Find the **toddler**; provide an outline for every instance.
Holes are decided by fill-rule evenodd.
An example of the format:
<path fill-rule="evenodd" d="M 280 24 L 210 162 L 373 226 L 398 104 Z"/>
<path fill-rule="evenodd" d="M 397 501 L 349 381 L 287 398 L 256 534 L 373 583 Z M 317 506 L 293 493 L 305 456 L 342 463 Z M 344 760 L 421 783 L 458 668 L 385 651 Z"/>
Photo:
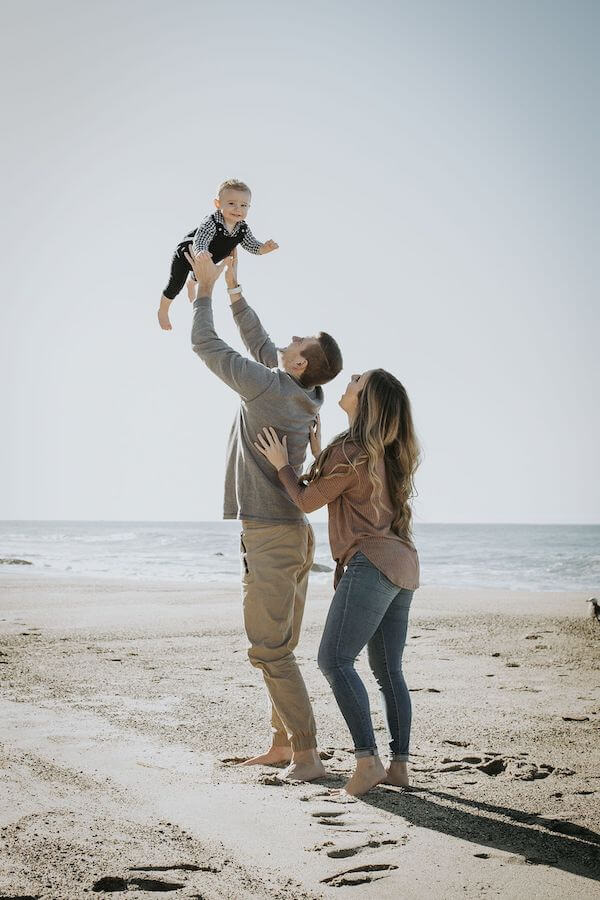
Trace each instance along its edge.
<path fill-rule="evenodd" d="M 158 315 L 159 324 L 163 330 L 172 330 L 168 313 L 171 302 L 179 294 L 191 272 L 191 267 L 185 257 L 185 253 L 193 242 L 192 252 L 195 256 L 206 250 L 211 254 L 214 264 L 218 263 L 230 255 L 234 248 L 239 244 L 250 253 L 261 255 L 277 250 L 279 245 L 272 240 L 261 243 L 253 235 L 245 220 L 251 201 L 251 192 L 246 184 L 235 179 L 229 179 L 221 184 L 214 202 L 217 211 L 205 218 L 198 228 L 189 232 L 177 246 L 172 258 L 170 277 L 161 297 Z M 191 301 L 195 294 L 195 285 L 192 272 L 188 285 L 188 295 Z"/>

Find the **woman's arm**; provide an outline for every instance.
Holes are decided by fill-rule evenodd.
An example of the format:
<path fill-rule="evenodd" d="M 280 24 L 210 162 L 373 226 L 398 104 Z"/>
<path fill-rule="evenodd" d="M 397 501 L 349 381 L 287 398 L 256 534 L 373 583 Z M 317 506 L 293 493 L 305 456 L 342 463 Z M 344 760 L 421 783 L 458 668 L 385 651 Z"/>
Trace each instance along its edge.
<path fill-rule="evenodd" d="M 344 466 L 341 472 L 327 475 L 327 471 L 305 486 L 299 482 L 295 472 L 288 460 L 286 435 L 281 441 L 272 427 L 263 429 L 263 434 L 259 434 L 254 445 L 277 469 L 279 478 L 293 502 L 304 512 L 310 513 L 330 503 L 352 486 L 357 478 L 356 472 L 352 466 Z M 336 464 L 326 467 L 331 470 L 336 469 Z"/>

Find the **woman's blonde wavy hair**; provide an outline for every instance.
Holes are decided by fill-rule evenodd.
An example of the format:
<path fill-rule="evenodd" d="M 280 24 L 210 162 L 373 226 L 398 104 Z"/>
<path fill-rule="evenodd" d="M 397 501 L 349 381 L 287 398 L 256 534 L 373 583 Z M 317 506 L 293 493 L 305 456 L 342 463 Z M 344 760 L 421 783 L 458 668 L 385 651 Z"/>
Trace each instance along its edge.
<path fill-rule="evenodd" d="M 368 475 L 372 486 L 372 502 L 378 518 L 383 504 L 382 496 L 383 486 L 377 471 L 377 464 L 383 455 L 389 495 L 393 506 L 392 531 L 406 542 L 412 540 L 412 512 L 410 502 L 415 495 L 414 476 L 420 461 L 420 450 L 414 429 L 410 403 L 406 390 L 396 377 L 383 369 L 374 369 L 370 374 L 359 395 L 357 413 L 350 427 L 332 440 L 315 461 L 305 480 L 309 482 L 319 477 L 328 478 L 350 467 L 355 468 L 366 461 Z M 341 447 L 345 459 L 325 475 L 321 475 L 335 447 Z M 352 449 L 348 454 L 349 444 L 358 448 L 358 454 Z"/>

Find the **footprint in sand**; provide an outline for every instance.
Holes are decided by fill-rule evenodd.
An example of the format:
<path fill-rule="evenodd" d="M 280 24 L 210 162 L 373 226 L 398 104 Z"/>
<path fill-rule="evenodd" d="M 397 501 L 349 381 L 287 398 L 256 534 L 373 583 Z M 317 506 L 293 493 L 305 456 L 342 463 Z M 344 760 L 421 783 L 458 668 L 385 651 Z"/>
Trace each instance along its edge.
<path fill-rule="evenodd" d="M 547 764 L 536 765 L 536 764 L 524 761 L 516 761 L 516 770 L 512 773 L 514 778 L 526 781 L 531 781 L 546 778 L 554 772 L 554 767 Z"/>
<path fill-rule="evenodd" d="M 489 776 L 497 776 L 505 772 L 512 778 L 524 781 L 530 781 L 544 779 L 553 774 L 562 774 L 559 770 L 548 764 L 536 764 L 530 761 L 489 751 L 480 756 L 469 755 L 456 759 L 446 757 L 442 759 L 442 766 L 434 770 L 442 774 L 476 769 Z"/>
<path fill-rule="evenodd" d="M 399 841 L 391 838 L 381 840 L 371 839 L 357 843 L 352 841 L 335 845 L 333 841 L 328 841 L 311 849 L 317 851 L 324 851 L 329 858 L 348 858 L 370 849 L 376 849 L 385 846 L 397 845 Z M 405 843 L 407 835 L 402 842 Z"/>
<path fill-rule="evenodd" d="M 39 895 L 1 895 L 0 900 L 39 900 Z"/>
<path fill-rule="evenodd" d="M 156 879 L 140 878 L 129 879 L 129 884 L 133 884 L 142 890 L 153 892 L 164 892 L 178 890 L 186 885 L 182 883 L 161 881 Z"/>
<path fill-rule="evenodd" d="M 200 866 L 200 865 L 188 863 L 180 863 L 169 865 L 156 865 L 136 866 L 130 867 L 129 871 L 136 872 L 162 872 L 173 871 L 196 872 L 208 872 L 214 874 L 218 873 L 222 870 L 211 865 Z"/>
<path fill-rule="evenodd" d="M 337 793 L 331 792 L 332 793 L 317 794 L 310 797 L 300 798 L 304 800 L 317 800 L 327 803 L 341 805 L 339 804 L 347 805 L 358 802 L 358 798 L 346 794 L 342 791 L 338 791 Z"/>
<path fill-rule="evenodd" d="M 345 812 L 331 810 L 325 809 L 327 810 L 319 810 L 311 812 L 311 816 L 317 820 L 319 824 L 336 827 L 342 827 L 346 825 L 346 823 L 342 818 Z"/>
<path fill-rule="evenodd" d="M 301 795 L 298 799 L 303 802 L 313 802 L 313 801 L 326 803 L 335 802 L 342 802 L 340 797 L 345 796 L 339 789 L 327 788 L 323 789 L 322 785 L 314 784 L 315 788 L 313 792 Z M 356 798 L 347 797 L 346 800 L 353 802 Z M 308 783 L 305 787 L 309 787 Z M 316 790 L 318 786 L 320 789 Z"/>
<path fill-rule="evenodd" d="M 505 760 L 501 757 L 496 757 L 475 767 L 479 770 L 490 776 L 496 776 L 505 771 L 507 764 Z"/>
<path fill-rule="evenodd" d="M 110 893 L 123 891 L 127 891 L 131 884 L 142 890 L 153 892 L 167 892 L 177 890 L 186 886 L 182 883 L 163 881 L 157 879 L 139 878 L 135 878 L 125 879 L 120 877 L 106 876 L 97 880 L 92 886 L 92 891 Z"/>
<path fill-rule="evenodd" d="M 289 786 L 289 782 L 275 774 L 265 774 L 258 777 L 257 781 L 261 784 L 269 786 Z"/>
<path fill-rule="evenodd" d="M 311 848 L 315 852 L 322 852 L 331 859 L 341 859 L 353 857 L 359 854 L 389 846 L 404 844 L 408 841 L 408 834 L 403 835 L 399 838 L 392 838 L 382 827 L 382 822 L 368 821 L 361 815 L 360 809 L 340 809 L 336 810 L 319 805 L 311 812 L 311 816 L 319 824 L 337 829 L 335 839 L 325 841 Z M 346 879 L 348 872 L 338 873 L 329 880 L 325 879 L 324 883 L 330 883 L 332 887 L 366 883 L 367 878 L 355 876 L 357 872 L 365 873 L 369 867 L 365 864 L 360 869 L 352 870 L 352 876 Z M 382 864 L 382 870 L 396 867 L 391 864 Z M 345 798 L 352 804 L 358 803 L 358 798 Z M 329 798 L 322 795 L 318 798 L 325 803 Z"/>
<path fill-rule="evenodd" d="M 399 868 L 396 864 L 366 864 L 361 866 L 338 873 L 321 880 L 321 883 L 329 885 L 333 887 L 354 886 L 374 882 L 386 877 L 393 871 Z"/>

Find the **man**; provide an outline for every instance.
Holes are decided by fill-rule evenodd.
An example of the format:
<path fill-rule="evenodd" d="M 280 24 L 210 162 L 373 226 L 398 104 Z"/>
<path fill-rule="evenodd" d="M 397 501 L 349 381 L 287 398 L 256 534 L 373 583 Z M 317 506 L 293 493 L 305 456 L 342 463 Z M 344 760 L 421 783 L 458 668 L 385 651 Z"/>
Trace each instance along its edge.
<path fill-rule="evenodd" d="M 272 745 L 266 753 L 248 760 L 246 765 L 290 763 L 284 776 L 310 781 L 325 773 L 317 751 L 316 729 L 310 701 L 293 652 L 298 643 L 314 546 L 313 530 L 280 483 L 275 470 L 253 444 L 264 425 L 270 425 L 287 438 L 290 462 L 300 476 L 311 429 L 324 399 L 321 386 L 334 378 L 342 369 L 342 357 L 336 341 L 326 333 L 304 338 L 294 336 L 289 346 L 278 352 L 256 315 L 243 298 L 237 279 L 235 255 L 227 261 L 226 279 L 233 315 L 244 343 L 253 359 L 242 356 L 220 339 L 214 329 L 211 298 L 213 287 L 225 263 L 215 267 L 209 254 L 204 253 L 190 260 L 198 283 L 192 332 L 192 347 L 212 372 L 238 393 L 242 401 L 229 438 L 225 486 L 224 519 L 242 519 L 241 539 L 244 622 L 250 645 L 248 653 L 251 663 L 262 671 L 271 702 Z"/>

